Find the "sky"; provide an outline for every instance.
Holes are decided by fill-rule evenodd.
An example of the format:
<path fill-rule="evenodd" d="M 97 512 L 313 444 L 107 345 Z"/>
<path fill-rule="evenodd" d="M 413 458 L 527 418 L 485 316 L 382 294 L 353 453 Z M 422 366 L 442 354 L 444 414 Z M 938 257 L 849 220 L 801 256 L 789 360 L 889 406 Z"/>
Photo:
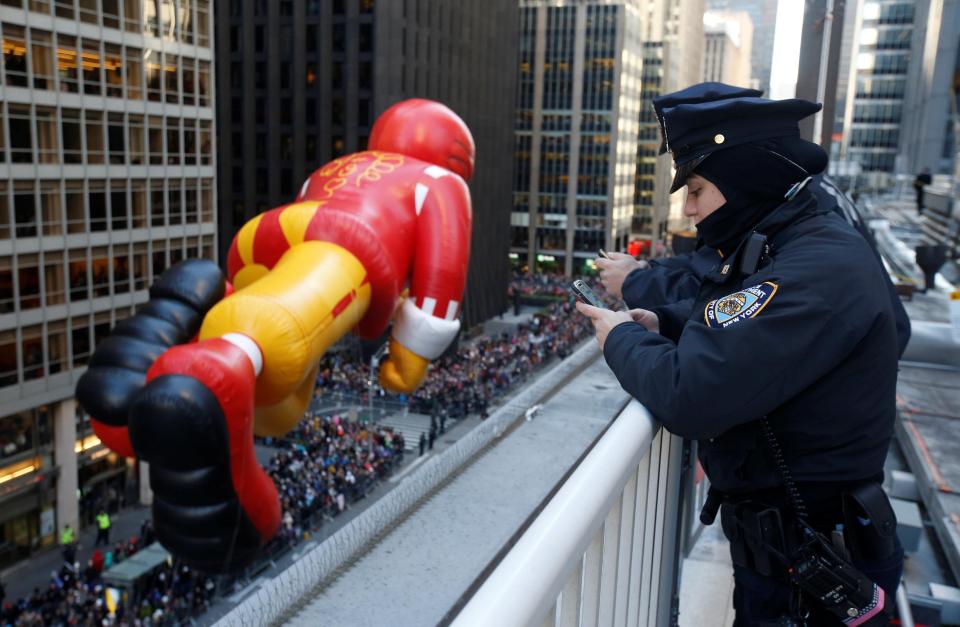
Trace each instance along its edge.
<path fill-rule="evenodd" d="M 769 98 L 774 99 L 794 98 L 795 94 L 796 82 L 798 69 L 804 6 L 804 0 L 778 0 L 777 18 L 774 41 L 773 60 L 771 72 Z"/>

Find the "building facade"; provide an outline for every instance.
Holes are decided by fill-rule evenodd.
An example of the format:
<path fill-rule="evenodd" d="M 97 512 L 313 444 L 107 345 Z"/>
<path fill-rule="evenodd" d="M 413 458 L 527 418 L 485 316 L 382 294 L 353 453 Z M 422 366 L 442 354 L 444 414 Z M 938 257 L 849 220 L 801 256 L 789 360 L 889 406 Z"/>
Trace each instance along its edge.
<path fill-rule="evenodd" d="M 556 268 L 568 275 L 581 272 L 586 261 L 596 257 L 598 249 L 623 250 L 627 244 L 633 212 L 643 53 L 641 10 L 640 2 L 539 0 L 523 0 L 520 4 L 520 43 L 516 117 L 511 253 L 532 270 L 539 267 Z"/>
<path fill-rule="evenodd" d="M 138 498 L 139 469 L 102 446 L 72 399 L 75 385 L 97 343 L 147 298 L 151 279 L 183 257 L 216 257 L 212 27 L 209 0 L 127 0 L 95 3 L 82 0 L 2 0 L 0 12 L 4 57 L 0 75 L 0 369 L 0 568 L 52 542 L 62 525 L 90 522 L 95 507 L 115 508 Z"/>
<path fill-rule="evenodd" d="M 741 86 L 749 85 L 751 76 L 751 57 L 753 29 L 749 15 L 745 12 L 717 11 L 707 11 L 703 17 L 705 42 L 702 81 L 714 81 Z"/>
<path fill-rule="evenodd" d="M 633 218 L 631 224 L 631 240 L 637 240 L 641 245 L 641 251 L 659 255 L 669 240 L 671 232 L 684 230 L 689 227 L 689 220 L 682 216 L 683 193 L 670 194 L 669 189 L 673 176 L 671 155 L 660 155 L 661 132 L 651 101 L 657 96 L 682 89 L 700 81 L 704 42 L 704 0 L 649 0 L 645 3 L 643 76 L 642 83 Z"/>
<path fill-rule="evenodd" d="M 713 11 L 744 11 L 749 15 L 753 30 L 751 49 L 751 84 L 741 86 L 750 86 L 761 90 L 767 95 L 770 90 L 770 79 L 772 63 L 778 4 L 776 0 L 707 0 L 707 9 Z"/>
<path fill-rule="evenodd" d="M 477 145 L 476 172 L 470 184 L 475 207 L 471 262 L 463 308 L 466 327 L 504 311 L 509 277 L 508 245 L 513 105 L 515 78 L 517 8 L 514 0 L 498 0 L 481 3 L 440 3 L 423 0 L 376 2 L 372 0 L 224 0 L 217 3 L 218 123 L 221 153 L 219 164 L 219 223 L 221 259 L 238 229 L 256 214 L 291 201 L 305 178 L 321 165 L 341 155 L 365 149 L 372 124 L 379 113 L 399 100 L 412 97 L 430 98 L 447 104 L 467 122 Z"/>

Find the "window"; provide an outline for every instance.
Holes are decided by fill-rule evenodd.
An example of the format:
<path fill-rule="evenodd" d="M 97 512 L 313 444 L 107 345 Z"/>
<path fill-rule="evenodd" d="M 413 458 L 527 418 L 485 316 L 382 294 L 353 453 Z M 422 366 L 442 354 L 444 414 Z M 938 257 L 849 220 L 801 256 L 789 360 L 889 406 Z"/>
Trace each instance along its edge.
<path fill-rule="evenodd" d="M 145 242 L 136 242 L 133 248 L 133 278 L 134 282 L 133 289 L 137 291 L 147 289 L 149 284 L 147 245 Z"/>
<path fill-rule="evenodd" d="M 141 0 L 124 0 L 124 17 L 125 27 L 128 32 L 141 32 L 141 21 L 140 8 Z"/>
<path fill-rule="evenodd" d="M 69 366 L 67 359 L 66 321 L 61 320 L 47 323 L 48 370 L 50 375 L 60 372 Z"/>
<path fill-rule="evenodd" d="M 148 142 L 150 158 L 149 160 L 151 165 L 163 165 L 163 118 L 152 116 L 148 117 Z"/>
<path fill-rule="evenodd" d="M 130 185 L 132 227 L 135 229 L 147 227 L 147 215 L 146 182 L 143 180 L 133 180 Z"/>
<path fill-rule="evenodd" d="M 97 24 L 97 11 L 96 0 L 79 0 L 80 14 L 81 21 L 93 24 Z"/>
<path fill-rule="evenodd" d="M 183 136 L 184 152 L 184 163 L 187 165 L 195 165 L 197 162 L 197 143 L 196 120 L 192 119 L 184 120 Z"/>
<path fill-rule="evenodd" d="M 163 180 L 151 180 L 150 203 L 151 226 L 163 226 L 166 222 L 165 218 L 164 197 L 165 196 Z"/>
<path fill-rule="evenodd" d="M 110 285 L 109 274 L 110 262 L 106 247 L 96 247 L 91 250 L 91 268 L 93 293 L 94 297 L 99 297 L 108 296 L 110 292 Z M 97 338 L 98 345 L 101 338 Z M 105 312 L 109 316 L 109 312 Z"/>
<path fill-rule="evenodd" d="M 165 54 L 165 63 L 164 67 L 166 99 L 166 103 L 177 104 L 179 101 L 179 97 L 180 91 L 178 83 L 178 74 L 179 58 L 173 55 Z"/>
<path fill-rule="evenodd" d="M 199 192 L 196 179 L 188 179 L 184 186 L 184 220 L 185 224 L 197 224 L 199 220 Z"/>
<path fill-rule="evenodd" d="M 145 56 L 146 79 L 148 99 L 157 102 L 161 101 L 161 73 L 162 69 L 160 64 L 159 53 L 154 53 L 153 50 L 149 50 Z"/>
<path fill-rule="evenodd" d="M 88 184 L 88 194 L 89 220 L 90 230 L 94 232 L 101 232 L 107 230 L 107 223 L 106 190 L 104 181 L 90 181 Z"/>
<path fill-rule="evenodd" d="M 308 98 L 306 101 L 306 123 L 311 126 L 315 126 L 317 122 L 317 100 L 313 98 Z"/>
<path fill-rule="evenodd" d="M 200 185 L 200 203 L 201 221 L 204 223 L 214 223 L 213 187 L 213 179 L 202 179 Z"/>
<path fill-rule="evenodd" d="M 255 63 L 255 87 L 258 89 L 266 89 L 266 83 L 267 67 L 265 62 L 259 61 Z"/>
<path fill-rule="evenodd" d="M 40 186 L 40 199 L 41 209 L 42 231 L 44 235 L 59 235 L 63 233 L 63 212 L 61 201 L 59 182 L 53 181 L 43 181 Z"/>
<path fill-rule="evenodd" d="M 54 0 L 55 16 L 71 20 L 75 20 L 74 0 Z"/>
<path fill-rule="evenodd" d="M 44 255 L 44 283 L 45 281 L 44 293 L 46 305 L 50 305 L 61 304 L 65 302 L 64 252 L 60 251 L 47 251 Z"/>
<path fill-rule="evenodd" d="M 131 164 L 141 165 L 145 163 L 144 142 L 144 120 L 143 116 L 130 114 L 128 117 L 128 154 Z"/>
<path fill-rule="evenodd" d="M 197 82 L 198 106 L 209 106 L 210 62 L 202 60 L 198 62 L 198 78 Z"/>
<path fill-rule="evenodd" d="M 120 29 L 119 3 L 118 0 L 101 0 L 102 18 L 103 26 L 109 28 Z"/>
<path fill-rule="evenodd" d="M 83 233 L 87 232 L 84 201 L 85 196 L 83 188 L 83 183 L 80 181 L 67 181 L 65 184 L 65 193 L 67 217 L 67 229 L 68 233 Z"/>
<path fill-rule="evenodd" d="M 108 113 L 108 139 L 109 163 L 117 165 L 123 165 L 126 151 L 126 144 L 124 136 L 124 122 L 122 113 Z"/>
<path fill-rule="evenodd" d="M 31 163 L 33 159 L 32 143 L 30 123 L 30 106 L 10 104 L 8 119 L 10 137 L 11 159 L 13 163 Z"/>
<path fill-rule="evenodd" d="M 12 257 L 3 255 L 0 259 L 0 313 L 9 313 L 14 311 L 15 296 L 12 269 Z M 2 378 L 2 373 L 0 373 L 0 378 Z"/>
<path fill-rule="evenodd" d="M 36 107 L 36 133 L 38 148 L 38 159 L 40 163 L 47 164 L 53 164 L 58 162 L 59 158 L 57 125 L 56 122 L 56 110 L 44 107 Z"/>
<path fill-rule="evenodd" d="M 210 46 L 210 5 L 209 0 L 196 0 L 196 42 L 198 46 L 205 47 Z"/>
<path fill-rule="evenodd" d="M 291 86 L 291 63 L 286 61 L 280 63 L 280 83 L 281 89 L 289 89 Z"/>
<path fill-rule="evenodd" d="M 306 51 L 309 53 L 313 53 L 317 52 L 319 48 L 318 33 L 318 26 L 314 24 L 310 24 L 306 26 L 306 33 L 305 37 L 306 41 Z M 317 0 L 318 4 L 319 0 Z"/>
<path fill-rule="evenodd" d="M 257 133 L 255 140 L 255 155 L 257 160 L 266 160 L 267 146 L 267 138 L 265 133 Z M 238 148 L 242 149 L 242 140 L 239 145 L 235 143 L 234 148 L 236 151 Z M 239 138 L 240 134 L 236 133 L 234 142 Z"/>
<path fill-rule="evenodd" d="M 19 255 L 17 259 L 19 288 L 18 300 L 21 311 L 37 308 L 41 306 L 40 272 L 38 254 L 31 254 Z"/>
<path fill-rule="evenodd" d="M 31 60 L 33 72 L 34 87 L 37 89 L 53 89 L 53 76 L 54 74 L 51 41 L 51 37 L 50 33 L 36 30 L 31 30 Z"/>
<path fill-rule="evenodd" d="M 4 63 L 6 75 L 6 84 L 9 86 L 28 87 L 27 76 L 26 49 L 25 34 L 25 28 L 4 23 L 3 28 L 3 41 Z"/>
<path fill-rule="evenodd" d="M 180 120 L 177 118 L 166 118 L 167 130 L 167 163 L 173 165 L 177 165 L 181 163 L 180 144 Z"/>
<path fill-rule="evenodd" d="M 17 237 L 35 237 L 37 233 L 37 213 L 33 181 L 16 181 L 14 189 L 14 215 L 15 233 Z"/>
<path fill-rule="evenodd" d="M 120 46 L 113 44 L 105 44 L 104 51 L 104 70 L 106 85 L 106 96 L 111 97 L 122 98 L 124 81 L 123 74 L 123 63 L 122 50 Z"/>
<path fill-rule="evenodd" d="M 122 181 L 113 181 L 111 184 L 110 198 L 111 230 L 127 230 L 128 226 L 126 184 Z"/>
<path fill-rule="evenodd" d="M 104 163 L 104 145 L 103 122 L 103 116 L 102 112 L 86 110 L 85 115 L 86 147 L 87 153 L 87 162 L 91 164 L 99 164 Z"/>
<path fill-rule="evenodd" d="M 88 319 L 75 319 L 71 322 L 72 360 L 74 368 L 80 367 L 86 364 L 91 352 L 90 331 Z"/>
<path fill-rule="evenodd" d="M 100 95 L 102 91 L 101 64 L 101 59 L 99 46 L 99 42 L 92 40 L 82 39 L 82 49 L 84 93 L 90 95 Z"/>
<path fill-rule="evenodd" d="M 72 109 L 61 109 L 61 130 L 63 145 L 63 159 L 65 164 L 81 164 L 83 155 L 80 116 L 80 111 Z"/>
<path fill-rule="evenodd" d="M 6 182 L 0 182 L 0 239 L 5 239 L 10 237 L 10 218 L 8 196 L 8 187 Z"/>
<path fill-rule="evenodd" d="M 261 53 L 265 52 L 265 25 L 257 25 L 254 27 L 255 53 Z"/>
<path fill-rule="evenodd" d="M 79 89 L 78 58 L 77 53 L 76 38 L 71 36 L 61 35 L 57 35 L 57 64 L 59 79 L 60 91 L 77 93 Z"/>
<path fill-rule="evenodd" d="M 0 332 L 0 387 L 16 385 L 18 380 L 17 365 L 17 355 L 16 330 L 8 330 Z M 25 445 L 26 437 L 20 435 L 20 425 L 17 421 L 18 416 L 6 416 L 0 422 L 0 440 L 3 444 L 0 448 L 0 459 L 14 455 L 20 451 L 20 446 Z"/>
<path fill-rule="evenodd" d="M 179 11 L 178 18 L 180 29 L 180 37 L 183 42 L 189 44 L 193 44 L 194 40 L 194 28 L 193 13 L 190 0 L 179 0 Z"/>
<path fill-rule="evenodd" d="M 212 161 L 212 126 L 210 120 L 199 120 L 199 133 L 200 163 L 203 165 L 210 165 Z"/>
<path fill-rule="evenodd" d="M 126 244 L 112 247 L 112 261 L 113 291 L 115 294 L 126 293 L 130 291 L 130 275 L 128 249 Z"/>
<path fill-rule="evenodd" d="M 85 250 L 71 250 L 69 253 L 69 265 L 68 269 L 70 290 L 69 297 L 71 302 L 77 302 L 89 298 L 88 285 L 88 263 Z M 77 354 L 76 336 L 74 339 L 74 354 Z M 89 352 L 89 344 L 87 344 L 85 352 Z"/>
<path fill-rule="evenodd" d="M 184 105 L 194 105 L 196 102 L 196 80 L 195 63 L 193 59 L 183 59 L 182 76 L 182 100 Z"/>

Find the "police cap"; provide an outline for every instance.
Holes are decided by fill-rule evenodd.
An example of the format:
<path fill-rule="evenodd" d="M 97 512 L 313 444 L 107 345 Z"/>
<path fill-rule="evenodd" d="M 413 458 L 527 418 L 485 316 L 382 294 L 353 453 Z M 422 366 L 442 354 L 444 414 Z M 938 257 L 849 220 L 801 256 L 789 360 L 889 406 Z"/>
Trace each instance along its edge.
<path fill-rule="evenodd" d="M 696 84 L 682 90 L 656 97 L 652 102 L 661 131 L 662 139 L 659 154 L 665 154 L 668 150 L 663 134 L 663 109 L 674 107 L 681 104 L 696 104 L 733 98 L 750 97 L 760 97 L 764 93 L 760 90 L 740 87 L 718 82 L 705 82 Z"/>
<path fill-rule="evenodd" d="M 821 109 L 822 105 L 801 99 L 773 100 L 755 97 L 745 97 L 693 104 L 681 104 L 663 109 L 663 131 L 677 170 L 670 192 L 674 192 L 684 185 L 686 180 L 710 154 L 731 147 L 773 138 L 799 136 L 798 122 Z"/>

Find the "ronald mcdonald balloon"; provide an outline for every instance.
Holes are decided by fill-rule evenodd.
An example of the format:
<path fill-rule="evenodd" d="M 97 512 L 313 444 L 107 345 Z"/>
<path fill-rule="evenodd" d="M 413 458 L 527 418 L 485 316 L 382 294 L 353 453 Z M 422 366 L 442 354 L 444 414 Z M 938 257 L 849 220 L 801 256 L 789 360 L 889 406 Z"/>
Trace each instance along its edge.
<path fill-rule="evenodd" d="M 228 252 L 226 277 L 211 261 L 187 260 L 167 270 L 150 288 L 150 300 L 135 316 L 118 324 L 96 350 L 75 392 L 101 440 L 116 452 L 149 462 L 155 528 L 160 541 L 178 558 L 209 573 L 241 569 L 278 530 L 281 514 L 276 487 L 254 458 L 253 434 L 279 436 L 293 428 L 303 415 L 312 396 L 318 364 L 326 349 L 351 330 L 364 338 L 378 338 L 392 322 L 388 357 L 380 368 L 380 384 L 389 391 L 411 393 L 423 381 L 429 362 L 441 355 L 456 336 L 469 255 L 471 205 L 467 183 L 473 174 L 475 146 L 469 130 L 457 115 L 440 103 L 414 98 L 387 108 L 374 125 L 367 150 L 338 158 L 310 174 L 293 202 L 256 216 L 238 231 Z"/>

